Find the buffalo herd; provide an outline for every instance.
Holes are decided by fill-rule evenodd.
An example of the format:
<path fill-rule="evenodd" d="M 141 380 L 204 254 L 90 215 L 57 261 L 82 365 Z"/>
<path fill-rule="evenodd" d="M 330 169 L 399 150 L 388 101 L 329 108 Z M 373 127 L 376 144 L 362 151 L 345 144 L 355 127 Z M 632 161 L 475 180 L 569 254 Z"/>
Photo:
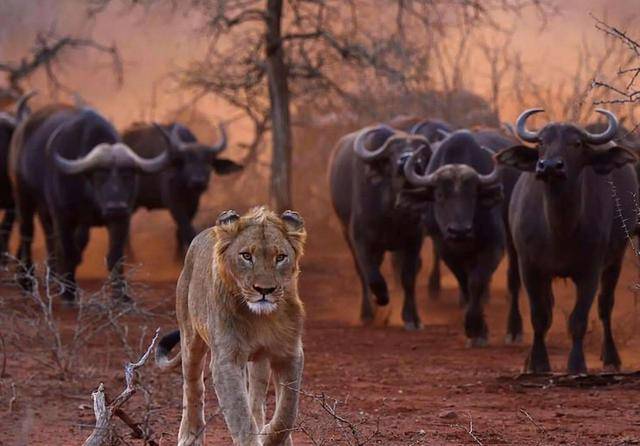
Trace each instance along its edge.
<path fill-rule="evenodd" d="M 589 313 L 598 289 L 598 312 L 603 328 L 602 360 L 605 370 L 619 370 L 620 360 L 612 333 L 611 316 L 616 288 L 627 243 L 636 232 L 638 179 L 634 167 L 638 159 L 635 152 L 621 145 L 621 127 L 614 113 L 600 109 L 596 111 L 607 118 L 608 125 L 592 124 L 585 128 L 571 123 L 551 122 L 535 132 L 525 125 L 529 117 L 544 110 L 532 109 L 524 111 L 514 124 L 496 128 L 455 129 L 443 121 L 402 116 L 385 123 L 369 126 L 340 138 L 329 161 L 330 196 L 362 284 L 361 320 L 366 323 L 374 318 L 375 306 L 389 303 L 389 290 L 380 269 L 385 252 L 389 250 L 404 292 L 402 316 L 406 329 L 413 330 L 422 327 L 415 303 L 415 287 L 423 239 L 428 236 L 433 241 L 433 267 L 428 281 L 431 293 L 439 290 L 439 261 L 443 261 L 458 281 L 461 305 L 465 308 L 464 329 L 470 347 L 486 345 L 489 335 L 483 309 L 489 295 L 491 279 L 506 251 L 508 262 L 507 282 L 510 305 L 506 327 L 506 343 L 522 341 L 522 320 L 517 300 L 523 283 L 530 301 L 533 342 L 524 367 L 528 372 L 542 373 L 551 371 L 544 338 L 551 324 L 554 300 L 551 283 L 554 278 L 569 278 L 576 286 L 576 302 L 568 320 L 572 346 L 566 366 L 570 374 L 587 372 L 583 348 Z"/>
<path fill-rule="evenodd" d="M 175 122 L 167 125 L 135 123 L 121 135 L 109 121 L 92 108 L 52 103 L 31 113 L 27 103 L 33 92 L 18 100 L 15 113 L 0 113 L 0 206 L 5 210 L 0 229 L 0 247 L 4 264 L 8 258 L 8 240 L 15 217 L 19 223 L 17 280 L 27 291 L 34 285 L 31 247 L 34 235 L 34 219 L 36 214 L 45 234 L 48 267 L 61 287 L 61 298 L 67 302 L 74 302 L 77 296 L 75 273 L 89 240 L 90 227 L 105 226 L 109 236 L 107 259 L 112 297 L 126 301 L 130 299 L 123 269 L 124 250 L 129 238 L 129 227 L 132 214 L 139 207 L 168 209 L 176 222 L 178 246 L 181 250 L 191 242 L 196 232 L 192 224 L 201 196 L 208 186 L 212 170 L 219 174 L 226 174 L 240 170 L 242 166 L 218 156 L 228 147 L 226 133 L 221 126 L 221 141 L 213 147 L 200 143 L 188 128 Z"/>
<path fill-rule="evenodd" d="M 603 326 L 602 360 L 605 369 L 618 370 L 621 364 L 612 333 L 611 318 L 615 292 L 627 244 L 636 231 L 638 178 L 636 153 L 621 144 L 630 145 L 615 114 L 598 108 L 609 124 L 583 127 L 567 122 L 552 122 L 535 131 L 526 126 L 529 118 L 543 109 L 524 110 L 513 127 L 460 129 L 442 120 L 402 116 L 349 133 L 338 141 L 329 160 L 330 196 L 362 285 L 360 317 L 364 323 L 373 321 L 376 307 L 389 304 L 389 289 L 380 267 L 388 251 L 404 292 L 402 319 L 408 331 L 422 328 L 416 304 L 416 279 L 420 269 L 423 238 L 430 237 L 434 249 L 428 287 L 432 297 L 440 290 L 440 262 L 444 262 L 458 282 L 467 344 L 472 347 L 488 344 L 484 307 L 489 297 L 491 280 L 505 253 L 508 261 L 507 280 L 510 307 L 506 324 L 506 343 L 522 341 L 523 325 L 518 302 L 522 283 L 530 303 L 533 342 L 525 366 L 530 373 L 548 372 L 550 368 L 545 338 L 551 324 L 554 301 L 552 279 L 569 278 L 576 286 L 575 306 L 568 319 L 572 345 L 567 364 L 568 373 L 587 372 L 583 348 L 589 312 L 598 291 L 598 314 Z M 107 261 L 113 298 L 130 300 L 122 267 L 132 213 L 139 208 L 168 210 L 175 222 L 177 248 L 182 253 L 197 233 L 192 223 L 202 196 L 208 188 L 212 171 L 221 176 L 242 170 L 242 166 L 220 156 L 228 145 L 226 130 L 220 125 L 218 142 L 212 147 L 199 142 L 192 131 L 182 124 L 134 123 L 121 133 L 93 108 L 52 103 L 31 113 L 28 102 L 33 92 L 18 100 L 13 113 L 0 113 L 0 207 L 5 211 L 0 227 L 0 249 L 3 265 L 9 257 L 8 241 L 15 218 L 19 224 L 16 278 L 25 290 L 33 286 L 32 244 L 36 214 L 45 234 L 48 264 L 62 286 L 62 299 L 72 303 L 77 297 L 75 274 L 93 226 L 105 226 L 109 237 Z"/>

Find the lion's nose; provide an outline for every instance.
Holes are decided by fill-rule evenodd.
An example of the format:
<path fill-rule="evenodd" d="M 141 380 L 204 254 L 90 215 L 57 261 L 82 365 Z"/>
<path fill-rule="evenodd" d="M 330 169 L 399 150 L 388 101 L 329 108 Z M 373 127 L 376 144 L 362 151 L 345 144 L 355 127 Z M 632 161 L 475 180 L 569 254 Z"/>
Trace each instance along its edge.
<path fill-rule="evenodd" d="M 271 294 L 276 290 L 276 287 L 271 287 L 267 288 L 254 285 L 253 288 L 259 293 L 264 296 Z"/>

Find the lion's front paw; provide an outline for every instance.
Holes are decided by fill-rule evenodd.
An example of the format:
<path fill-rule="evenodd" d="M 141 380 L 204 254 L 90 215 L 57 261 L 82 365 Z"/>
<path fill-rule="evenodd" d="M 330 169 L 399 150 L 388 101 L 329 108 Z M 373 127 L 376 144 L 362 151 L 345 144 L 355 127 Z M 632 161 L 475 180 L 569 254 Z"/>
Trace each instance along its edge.
<path fill-rule="evenodd" d="M 260 435 L 263 440 L 263 446 L 290 446 L 292 445 L 290 432 L 274 432 L 273 428 L 268 423 L 262 430 Z"/>

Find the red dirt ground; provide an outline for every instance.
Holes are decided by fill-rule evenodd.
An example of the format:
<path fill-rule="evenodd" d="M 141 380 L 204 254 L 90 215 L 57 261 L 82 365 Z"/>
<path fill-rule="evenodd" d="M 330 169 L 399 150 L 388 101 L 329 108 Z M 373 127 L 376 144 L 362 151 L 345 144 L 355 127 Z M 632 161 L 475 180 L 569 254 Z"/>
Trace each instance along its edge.
<path fill-rule="evenodd" d="M 507 309 L 503 264 L 494 279 L 492 297 L 486 309 L 491 333 L 490 346 L 480 349 L 466 349 L 462 332 L 462 313 L 457 304 L 457 291 L 452 276 L 446 271 L 444 278 L 445 289 L 437 302 L 426 296 L 426 268 L 421 273 L 418 290 L 419 304 L 426 328 L 420 332 L 404 332 L 399 319 L 401 296 L 394 280 L 390 280 L 393 292 L 392 305 L 379 311 L 381 323 L 364 329 L 357 322 L 359 288 L 349 255 L 341 241 L 332 236 L 330 241 L 314 239 L 313 233 L 303 267 L 301 290 L 308 312 L 305 339 L 306 362 L 304 378 L 305 391 L 324 394 L 347 402 L 338 406 L 338 412 L 358 425 L 364 436 L 378 430 L 368 444 L 389 445 L 495 445 L 640 445 L 640 381 L 631 380 L 610 387 L 586 388 L 538 388 L 522 386 L 512 379 L 520 373 L 530 339 L 526 296 L 520 296 L 525 318 L 525 343 L 512 348 L 503 345 Z M 83 363 L 73 380 L 61 381 L 57 373 L 32 359 L 32 350 L 15 348 L 19 342 L 7 344 L 7 374 L 0 382 L 0 445 L 79 445 L 89 435 L 94 421 L 90 393 L 103 381 L 110 396 L 123 389 L 122 367 L 125 357 L 121 344 L 112 334 L 91 342 L 91 348 L 82 354 Z M 163 280 L 178 270 L 174 266 L 154 274 L 158 250 L 142 240 L 134 246 L 144 267 L 138 276 L 164 279 L 151 284 L 140 305 L 162 316 L 133 316 L 127 319 L 132 343 L 140 352 L 157 325 L 165 331 L 173 327 L 173 281 Z M 144 384 L 152 391 L 151 426 L 160 445 L 175 444 L 181 409 L 181 376 L 177 373 L 161 374 L 149 366 L 142 371 Z M 615 317 L 615 330 L 625 370 L 640 369 L 640 342 L 637 337 L 638 314 L 631 287 L 636 281 L 637 270 L 630 255 L 620 282 Z M 548 339 L 553 370 L 563 371 L 569 345 L 565 325 L 573 300 L 573 287 L 558 281 L 554 324 Z M 358 444 L 338 429 L 317 401 L 303 396 L 300 421 L 321 444 Z M 208 384 L 207 416 L 213 415 L 207 430 L 208 444 L 231 444 L 220 416 L 215 414 L 216 402 L 211 388 Z M 588 365 L 596 372 L 602 367 L 598 358 L 601 330 L 594 310 L 586 344 Z M 141 419 L 142 394 L 137 393 L 125 408 L 136 419 Z M 63 326 L 69 329 L 75 310 L 59 307 Z M 302 431 L 294 434 L 295 444 L 314 444 Z M 11 413 L 8 409 L 12 382 L 18 392 Z M 98 286 L 95 280 L 84 280 L 83 285 L 89 289 Z M 425 249 L 425 267 L 430 266 L 429 251 Z M 85 261 L 98 263 L 94 253 Z M 140 440 L 128 439 L 129 444 L 143 444 Z M 9 290 L 3 287 L 1 296 L 9 296 Z M 139 341 L 144 326 L 146 339 Z"/>

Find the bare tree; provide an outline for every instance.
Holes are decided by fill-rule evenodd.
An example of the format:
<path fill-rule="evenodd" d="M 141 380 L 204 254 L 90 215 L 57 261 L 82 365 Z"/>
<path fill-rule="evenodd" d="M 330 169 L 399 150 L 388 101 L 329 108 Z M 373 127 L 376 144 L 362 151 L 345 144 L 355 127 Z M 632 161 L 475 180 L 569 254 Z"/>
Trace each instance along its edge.
<path fill-rule="evenodd" d="M 29 55 L 22 58 L 18 61 L 0 61 L 0 73 L 4 73 L 6 80 L 6 86 L 0 87 L 0 95 L 16 99 L 24 93 L 23 82 L 40 70 L 44 70 L 47 79 L 53 91 L 61 90 L 67 92 L 72 92 L 60 79 L 58 75 L 59 64 L 64 53 L 69 50 L 91 49 L 108 55 L 111 59 L 117 83 L 121 84 L 123 79 L 123 68 L 121 58 L 115 45 L 109 46 L 100 43 L 88 38 L 79 38 L 66 35 L 58 36 L 55 32 L 37 33 Z"/>
<path fill-rule="evenodd" d="M 357 97 L 379 95 L 381 91 L 363 91 L 372 77 L 394 92 L 409 91 L 411 86 L 429 77 L 431 61 L 443 47 L 435 45 L 449 30 L 485 26 L 501 29 L 499 13 L 517 14 L 525 7 L 536 8 L 544 18 L 554 4 L 554 0 L 395 0 L 380 1 L 370 0 L 186 0 L 180 2 L 173 0 L 172 5 L 176 11 L 186 7 L 196 7 L 202 14 L 210 44 L 207 59 L 192 63 L 179 77 L 182 86 L 192 89 L 197 95 L 213 94 L 245 113 L 254 124 L 255 136 L 248 149 L 254 151 L 260 146 L 266 133 L 270 131 L 272 151 L 270 189 L 273 206 L 280 210 L 291 207 L 292 117 L 298 108 L 315 102 L 325 105 L 337 100 L 357 108 Z M 95 15 L 113 0 L 91 0 L 90 12 Z M 461 65 L 467 42 L 461 42 L 461 46 L 453 56 Z M 130 5 L 154 3 L 154 0 L 123 0 Z M 462 84 L 461 77 L 450 81 L 452 90 Z M 428 66 L 426 71 L 413 69 L 418 62 Z M 414 31 L 421 31 L 420 38 L 414 38 Z M 449 77 L 443 73 L 441 78 L 448 81 Z"/>

